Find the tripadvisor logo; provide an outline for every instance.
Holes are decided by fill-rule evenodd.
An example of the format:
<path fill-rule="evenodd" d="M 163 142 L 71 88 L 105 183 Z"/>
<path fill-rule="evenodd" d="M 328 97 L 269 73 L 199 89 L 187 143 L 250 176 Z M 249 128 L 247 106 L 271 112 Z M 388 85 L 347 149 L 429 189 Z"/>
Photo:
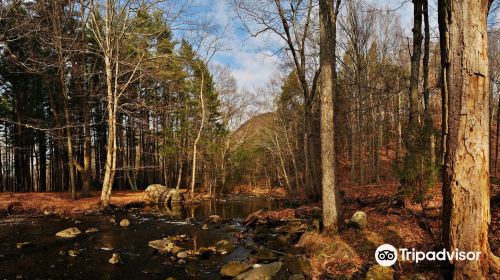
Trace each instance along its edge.
<path fill-rule="evenodd" d="M 452 262 L 457 261 L 478 261 L 480 256 L 481 252 L 467 252 L 456 249 L 450 252 L 445 249 L 438 251 L 430 251 L 426 252 L 418 251 L 415 249 L 400 248 L 399 253 L 402 261 L 409 261 L 417 263 L 424 260 L 431 261 L 448 261 Z M 384 266 L 392 266 L 398 259 L 398 250 L 393 246 L 389 244 L 384 244 L 379 246 L 375 252 L 375 258 L 378 264 Z"/>

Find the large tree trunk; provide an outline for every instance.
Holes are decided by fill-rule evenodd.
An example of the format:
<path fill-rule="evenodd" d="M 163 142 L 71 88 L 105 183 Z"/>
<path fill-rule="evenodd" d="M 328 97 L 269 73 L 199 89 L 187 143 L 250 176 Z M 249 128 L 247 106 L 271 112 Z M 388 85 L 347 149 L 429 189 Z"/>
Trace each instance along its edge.
<path fill-rule="evenodd" d="M 334 1 L 320 0 L 320 6 L 319 10 L 320 16 L 320 46 L 321 50 L 320 55 L 321 79 L 320 97 L 321 119 L 321 154 L 322 188 L 323 218 L 324 227 L 327 231 L 338 232 L 339 204 L 338 188 L 336 183 L 335 174 L 335 162 L 334 127 L 334 107 L 333 103 L 336 84 L 336 71 L 335 67 L 336 59 L 336 17 L 340 0 L 337 1 L 337 8 L 334 7 Z"/>
<path fill-rule="evenodd" d="M 488 242 L 488 229 L 491 217 L 490 211 L 489 164 L 489 122 L 488 118 L 489 106 L 489 81 L 486 20 L 489 4 L 487 0 L 477 1 L 439 0 L 439 25 L 440 33 L 443 86 L 442 90 L 445 102 L 446 116 L 444 120 L 447 124 L 446 151 L 443 170 L 443 208 L 442 237 L 444 245 L 448 250 L 481 251 L 480 261 L 454 261 L 453 279 L 486 279 L 490 272 L 490 268 L 498 268 L 499 259 L 491 253 Z"/>

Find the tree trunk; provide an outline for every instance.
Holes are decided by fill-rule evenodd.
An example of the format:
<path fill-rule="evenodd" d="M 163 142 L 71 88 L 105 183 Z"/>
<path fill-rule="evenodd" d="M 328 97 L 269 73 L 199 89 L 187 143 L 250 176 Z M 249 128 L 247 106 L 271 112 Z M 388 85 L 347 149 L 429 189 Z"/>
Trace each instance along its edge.
<path fill-rule="evenodd" d="M 446 150 L 443 169 L 443 208 L 442 237 L 444 245 L 448 250 L 481 251 L 480 261 L 458 261 L 453 263 L 453 279 L 486 279 L 490 272 L 490 268 L 498 269 L 499 260 L 490 251 L 488 240 L 488 229 L 491 218 L 490 211 L 489 166 L 489 129 L 488 125 L 489 99 L 489 81 L 486 20 L 490 2 L 486 0 L 478 1 L 440 0 L 438 5 L 443 85 L 442 88 L 447 116 L 445 120 L 447 124 Z"/>
<path fill-rule="evenodd" d="M 421 31 L 422 23 L 422 0 L 413 0 L 414 8 L 414 25 L 412 30 L 413 34 L 413 44 L 412 48 L 413 52 L 411 58 L 410 88 L 409 91 L 409 121 L 408 125 L 410 133 L 408 133 L 408 137 L 412 135 L 412 131 L 415 127 L 415 118 L 418 111 L 418 90 L 420 67 L 420 63 L 422 48 L 422 35 Z M 409 138 L 407 141 L 411 141 Z"/>
<path fill-rule="evenodd" d="M 334 233 L 338 233 L 339 204 L 338 187 L 336 183 L 335 172 L 334 118 L 334 107 L 333 103 L 336 85 L 336 71 L 335 67 L 336 59 L 336 17 L 340 0 L 337 1 L 337 9 L 332 1 L 320 0 L 320 5 L 319 9 L 320 17 L 320 50 L 321 83 L 320 94 L 321 122 L 321 154 L 322 188 L 323 222 L 325 229 Z"/>
<path fill-rule="evenodd" d="M 204 74 L 202 69 L 201 73 L 200 92 L 200 100 L 201 104 L 202 116 L 201 123 L 197 133 L 197 135 L 193 144 L 192 166 L 192 170 L 190 186 L 191 197 L 195 196 L 194 195 L 194 189 L 196 177 L 196 173 L 197 153 L 197 145 L 200 139 L 203 130 L 205 119 L 205 110 L 203 94 L 204 82 Z"/>

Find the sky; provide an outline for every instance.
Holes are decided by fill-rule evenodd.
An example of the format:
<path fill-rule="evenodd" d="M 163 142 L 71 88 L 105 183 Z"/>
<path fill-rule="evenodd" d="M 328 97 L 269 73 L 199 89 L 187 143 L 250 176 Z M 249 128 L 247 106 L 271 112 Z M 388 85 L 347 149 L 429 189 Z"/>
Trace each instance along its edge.
<path fill-rule="evenodd" d="M 270 34 L 263 34 L 256 37 L 252 37 L 245 31 L 241 22 L 230 4 L 230 0 L 192 0 L 195 7 L 189 17 L 204 18 L 224 32 L 224 36 L 220 42 L 222 49 L 215 54 L 209 63 L 214 64 L 221 64 L 227 66 L 236 80 L 239 88 L 253 91 L 265 87 L 269 81 L 278 75 L 283 64 L 283 57 L 273 55 L 273 50 L 284 46 L 284 42 L 279 38 Z M 367 2 L 375 5 L 384 10 L 389 10 L 400 18 L 400 20 L 408 37 L 411 37 L 411 29 L 413 18 L 413 3 L 409 0 L 366 0 Z M 431 0 L 429 10 L 433 37 L 437 38 L 438 34 L 437 27 L 437 11 L 436 4 L 437 0 Z M 500 20 L 500 9 L 494 17 Z M 183 31 L 179 31 L 177 35 L 182 36 Z"/>

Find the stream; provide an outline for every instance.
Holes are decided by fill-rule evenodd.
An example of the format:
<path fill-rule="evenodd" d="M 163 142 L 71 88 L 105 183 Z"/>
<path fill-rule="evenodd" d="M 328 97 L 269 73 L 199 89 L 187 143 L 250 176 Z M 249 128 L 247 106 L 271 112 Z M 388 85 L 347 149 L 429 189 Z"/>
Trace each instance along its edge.
<path fill-rule="evenodd" d="M 177 279 L 220 279 L 220 267 L 230 261 L 248 261 L 255 246 L 252 239 L 248 234 L 238 241 L 234 232 L 244 230 L 240 222 L 249 214 L 261 209 L 275 210 L 283 207 L 282 202 L 264 197 L 241 197 L 224 200 L 216 199 L 204 201 L 197 205 L 171 208 L 159 206 L 152 206 L 115 211 L 109 214 L 82 215 L 65 217 L 53 216 L 19 217 L 0 220 L 0 279 L 166 279 L 170 277 Z M 221 240 L 229 240 L 237 245 L 231 253 L 225 255 L 215 254 L 205 258 L 190 259 L 184 264 L 178 264 L 178 260 L 169 255 L 160 254 L 154 249 L 148 246 L 147 242 L 175 235 L 186 235 L 188 239 L 177 244 L 185 249 L 196 250 L 201 247 L 209 247 Z M 71 227 L 77 227 L 82 233 L 71 239 L 56 238 L 55 233 Z M 218 215 L 228 221 L 220 225 L 211 225 L 207 231 L 201 228 L 209 215 Z M 118 253 L 122 260 L 122 265 L 113 265 L 108 262 L 113 253 Z M 130 226 L 122 227 L 118 224 L 124 217 L 130 221 Z M 16 243 L 30 242 L 29 246 L 17 248 Z M 99 232 L 85 233 L 88 228 L 97 228 Z"/>

